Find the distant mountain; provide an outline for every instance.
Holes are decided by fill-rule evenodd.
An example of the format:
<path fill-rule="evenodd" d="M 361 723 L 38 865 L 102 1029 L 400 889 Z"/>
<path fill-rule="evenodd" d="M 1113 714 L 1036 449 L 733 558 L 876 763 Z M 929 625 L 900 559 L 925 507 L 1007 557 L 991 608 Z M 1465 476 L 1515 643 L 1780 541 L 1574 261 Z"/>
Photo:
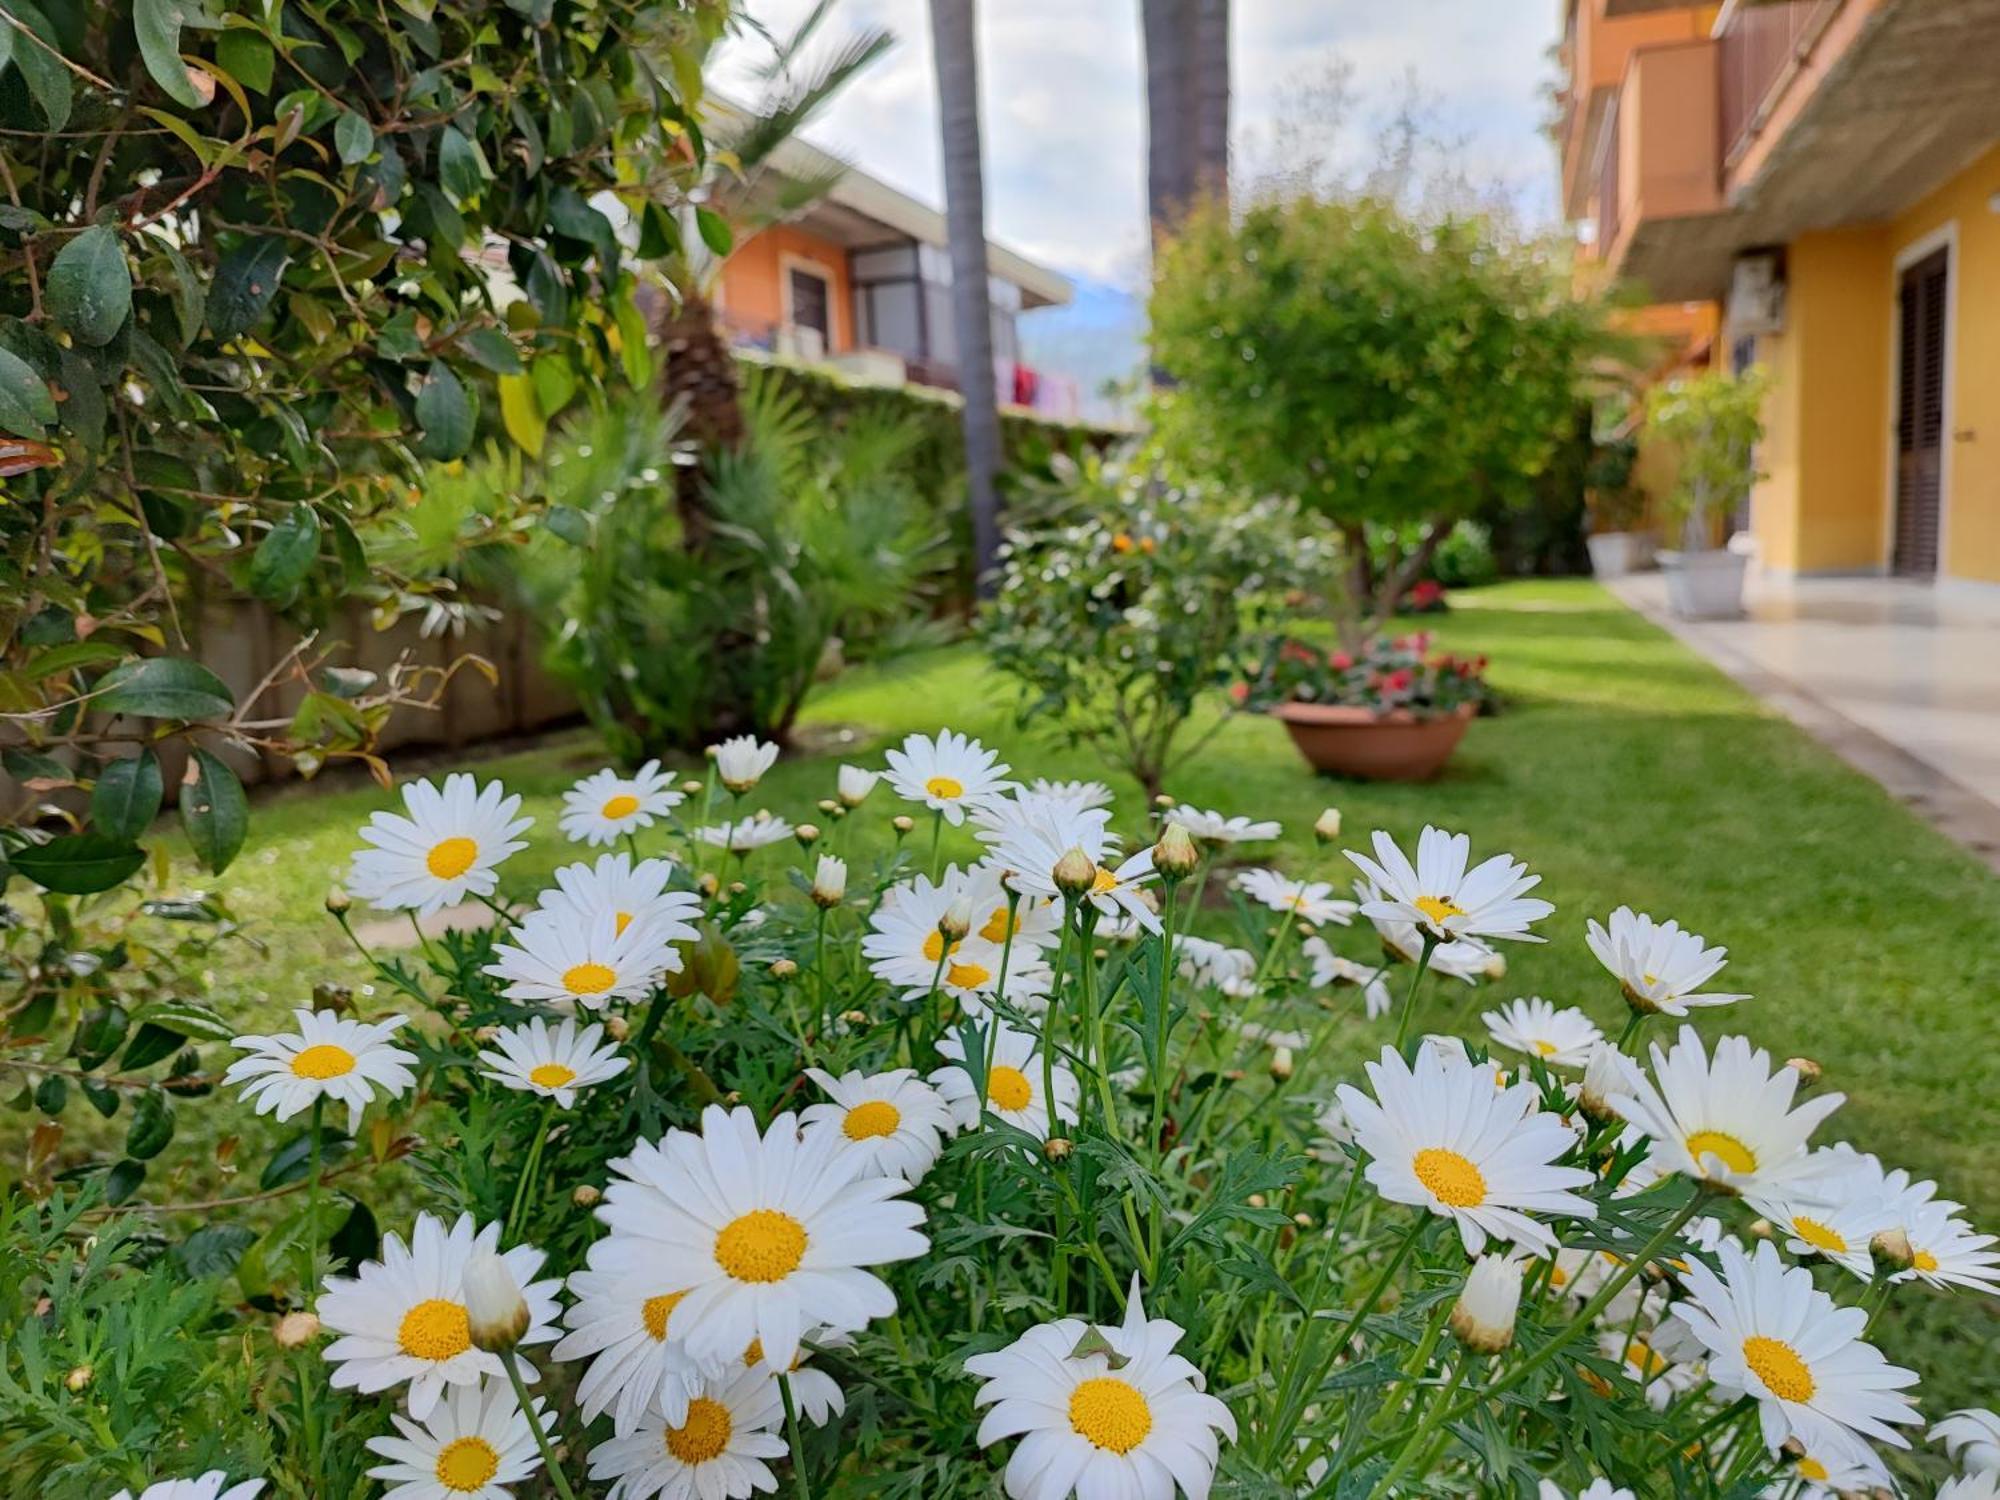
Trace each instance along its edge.
<path fill-rule="evenodd" d="M 1101 391 L 1107 380 L 1128 383 L 1144 369 L 1146 321 L 1143 296 L 1108 283 L 1071 275 L 1076 294 L 1069 305 L 1039 309 L 1022 315 L 1017 324 L 1023 362 L 1045 374 L 1075 382 L 1083 415 L 1092 420 L 1129 421 L 1133 414 L 1131 397 L 1109 398 Z"/>

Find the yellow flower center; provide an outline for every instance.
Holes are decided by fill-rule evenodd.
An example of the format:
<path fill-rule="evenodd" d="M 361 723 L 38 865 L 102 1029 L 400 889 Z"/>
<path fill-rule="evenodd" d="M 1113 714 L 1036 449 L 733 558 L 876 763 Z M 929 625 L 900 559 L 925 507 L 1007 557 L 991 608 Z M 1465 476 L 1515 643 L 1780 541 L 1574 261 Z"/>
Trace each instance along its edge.
<path fill-rule="evenodd" d="M 1810 1369 L 1790 1345 L 1780 1340 L 1760 1335 L 1754 1335 L 1743 1340 L 1742 1350 L 1746 1365 L 1779 1400 L 1801 1403 L 1810 1401 L 1817 1388 Z"/>
<path fill-rule="evenodd" d="M 686 1295 L 686 1290 L 647 1298 L 642 1308 L 642 1316 L 647 1333 L 656 1343 L 665 1340 L 673 1310 Z"/>
<path fill-rule="evenodd" d="M 991 943 L 1003 943 L 1009 935 L 1008 911 L 1005 905 L 996 907 L 978 933 L 981 938 Z M 1017 914 L 1011 929 L 1017 936 L 1020 931 L 1022 924 Z"/>
<path fill-rule="evenodd" d="M 992 976 L 991 971 L 975 963 L 954 963 L 948 966 L 945 977 L 946 982 L 953 987 L 968 989 L 973 989 L 987 982 Z"/>
<path fill-rule="evenodd" d="M 942 933 L 934 929 L 925 939 L 922 950 L 924 957 L 935 964 L 949 952 L 956 952 L 961 943 L 955 939 L 947 948 Z"/>
<path fill-rule="evenodd" d="M 1732 1172 L 1740 1174 L 1755 1173 L 1758 1165 L 1754 1152 L 1736 1137 L 1720 1131 L 1705 1130 L 1691 1133 L 1685 1140 L 1686 1150 L 1698 1165 L 1705 1156 L 1713 1156 L 1719 1160 Z"/>
<path fill-rule="evenodd" d="M 1628 1342 L 1626 1349 L 1626 1361 L 1639 1371 L 1649 1380 L 1666 1371 L 1670 1366 L 1670 1361 L 1653 1349 L 1644 1340 L 1635 1338 Z"/>
<path fill-rule="evenodd" d="M 1465 909 L 1450 899 L 1430 896 L 1419 896 L 1414 904 L 1432 924 L 1442 924 L 1444 920 L 1450 917 L 1466 915 Z"/>
<path fill-rule="evenodd" d="M 564 1087 L 578 1076 L 574 1070 L 560 1063 L 551 1062 L 538 1065 L 528 1073 L 529 1081 L 539 1087 L 552 1089 Z"/>
<path fill-rule="evenodd" d="M 562 976 L 562 982 L 565 989 L 576 995 L 592 995 L 604 993 L 612 988 L 617 981 L 617 972 L 609 966 L 591 960 L 569 967 Z"/>
<path fill-rule="evenodd" d="M 669 1429 L 664 1436 L 667 1453 L 684 1464 L 696 1465 L 716 1459 L 728 1449 L 733 1423 L 728 1407 L 706 1396 L 690 1400 L 686 1420 L 681 1426 Z"/>
<path fill-rule="evenodd" d="M 1533 1049 L 1538 1055 L 1546 1058 L 1554 1055 L 1560 1050 L 1554 1043 L 1539 1039 L 1532 1042 Z"/>
<path fill-rule="evenodd" d="M 1073 1431 L 1098 1448 L 1122 1455 L 1141 1445 L 1153 1426 L 1152 1412 L 1143 1394 L 1125 1380 L 1106 1376 L 1082 1381 L 1071 1393 L 1068 1412 Z"/>
<path fill-rule="evenodd" d="M 1940 1263 L 1934 1254 L 1925 1250 L 1918 1250 L 1913 1255 L 1912 1264 L 1915 1269 L 1928 1273 L 1935 1273 L 1938 1269 Z"/>
<path fill-rule="evenodd" d="M 1477 1166 L 1461 1154 L 1443 1148 L 1426 1148 L 1416 1153 L 1411 1167 L 1418 1180 L 1438 1199 L 1450 1207 L 1469 1208 L 1480 1206 L 1486 1200 L 1486 1181 Z"/>
<path fill-rule="evenodd" d="M 442 1362 L 461 1354 L 471 1347 L 467 1309 L 461 1304 L 440 1299 L 429 1299 L 414 1305 L 404 1316 L 399 1326 L 398 1344 L 404 1354 L 416 1358 Z"/>
<path fill-rule="evenodd" d="M 764 1351 L 760 1338 L 753 1338 L 746 1347 L 743 1356 L 744 1368 L 753 1368 L 764 1361 Z M 789 1368 L 789 1372 L 795 1372 L 802 1368 L 805 1362 L 805 1351 L 801 1350 Z"/>
<path fill-rule="evenodd" d="M 930 778 L 925 784 L 925 790 L 930 796 L 945 799 L 953 799 L 961 797 L 964 793 L 963 783 L 953 778 L 941 775 Z"/>
<path fill-rule="evenodd" d="M 479 853 L 477 841 L 467 837 L 455 836 L 440 841 L 427 853 L 426 864 L 429 872 L 439 880 L 448 881 L 460 878 L 475 862 Z"/>
<path fill-rule="evenodd" d="M 1119 881 L 1115 874 L 1102 866 L 1097 866 L 1091 889 L 1093 895 L 1102 895 L 1117 889 Z"/>
<path fill-rule="evenodd" d="M 496 1475 L 499 1465 L 499 1457 L 495 1449 L 482 1437 L 466 1436 L 453 1440 L 439 1451 L 435 1467 L 436 1480 L 444 1489 L 459 1493 L 473 1493 L 483 1488 Z"/>
<path fill-rule="evenodd" d="M 761 1284 L 780 1282 L 798 1268 L 807 1246 L 807 1233 L 797 1219 L 778 1210 L 756 1209 L 735 1219 L 718 1232 L 714 1248 L 715 1260 L 726 1273 L 738 1281 Z"/>
<path fill-rule="evenodd" d="M 606 800 L 601 807 L 601 815 L 607 819 L 622 819 L 630 816 L 640 808 L 640 802 L 637 797 L 629 794 L 618 794 Z"/>
<path fill-rule="evenodd" d="M 620 911 L 615 913 L 614 934 L 622 936 L 633 919 L 633 915 L 628 912 Z"/>
<path fill-rule="evenodd" d="M 1844 1253 L 1849 1249 L 1846 1238 L 1824 1223 L 1804 1215 L 1797 1215 L 1792 1218 L 1793 1229 L 1802 1241 L 1823 1252 Z"/>
<path fill-rule="evenodd" d="M 1796 1466 L 1796 1472 L 1801 1478 L 1814 1482 L 1825 1482 L 1830 1476 L 1830 1472 L 1824 1464 L 1809 1456 L 1802 1456 Z"/>
<path fill-rule="evenodd" d="M 1560 1289 L 1566 1285 L 1569 1279 L 1569 1273 L 1558 1264 L 1551 1266 L 1549 1281 L 1554 1288 Z"/>
<path fill-rule="evenodd" d="M 354 1055 L 346 1049 L 334 1044 L 323 1043 L 305 1047 L 291 1059 L 291 1071 L 300 1078 L 323 1080 L 346 1075 L 354 1069 L 356 1062 Z"/>
<path fill-rule="evenodd" d="M 996 1108 L 1009 1111 L 1019 1111 L 1028 1107 L 1032 1098 L 1032 1090 L 1026 1075 L 1020 1070 L 1006 1064 L 996 1064 L 989 1071 L 987 1081 L 987 1097 Z"/>
<path fill-rule="evenodd" d="M 850 1109 L 844 1118 L 843 1131 L 850 1140 L 859 1141 L 892 1135 L 900 1125 L 901 1112 L 894 1104 L 881 1100 L 868 1100 Z"/>

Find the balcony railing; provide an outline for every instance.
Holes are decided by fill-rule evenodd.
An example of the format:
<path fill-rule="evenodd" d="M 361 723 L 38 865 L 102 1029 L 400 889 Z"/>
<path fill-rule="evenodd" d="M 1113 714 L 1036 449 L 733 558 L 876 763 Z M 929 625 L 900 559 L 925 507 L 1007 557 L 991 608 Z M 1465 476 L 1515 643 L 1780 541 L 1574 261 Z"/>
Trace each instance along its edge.
<path fill-rule="evenodd" d="M 1720 123 L 1725 165 L 1734 163 L 1764 122 L 1768 109 L 1798 66 L 1808 57 L 1816 40 L 1844 0 L 1786 0 L 1782 3 L 1733 6 L 1718 37 L 1719 49 Z"/>

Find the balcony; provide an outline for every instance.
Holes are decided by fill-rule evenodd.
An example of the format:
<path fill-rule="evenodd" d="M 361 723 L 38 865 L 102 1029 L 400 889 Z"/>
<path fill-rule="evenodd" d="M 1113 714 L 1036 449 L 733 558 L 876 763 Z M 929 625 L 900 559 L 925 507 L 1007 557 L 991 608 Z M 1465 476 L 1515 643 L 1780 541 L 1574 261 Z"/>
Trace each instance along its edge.
<path fill-rule="evenodd" d="M 1812 61 L 1815 45 L 1844 0 L 1786 0 L 1782 3 L 1732 8 L 1717 38 L 1721 132 L 1725 166 L 1740 161 L 1788 85 Z"/>
<path fill-rule="evenodd" d="M 1619 92 L 1606 114 L 1598 147 L 1596 206 L 1599 249 L 1605 261 L 1621 274 L 1649 279 L 1641 266 L 1653 260 L 1655 243 L 1674 236 L 1661 225 L 1713 215 L 1722 207 L 1718 174 L 1716 41 L 1704 39 L 1643 49 L 1631 54 Z"/>

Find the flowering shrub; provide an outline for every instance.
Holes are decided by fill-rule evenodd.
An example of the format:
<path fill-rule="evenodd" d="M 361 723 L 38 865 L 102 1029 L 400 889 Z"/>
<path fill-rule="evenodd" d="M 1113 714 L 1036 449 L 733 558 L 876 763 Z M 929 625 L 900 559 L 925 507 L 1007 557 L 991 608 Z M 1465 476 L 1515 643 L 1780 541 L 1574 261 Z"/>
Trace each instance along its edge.
<path fill-rule="evenodd" d="M 1341 858 L 1337 815 L 1321 818 L 1322 879 L 1250 867 L 1232 880 L 1235 923 L 1198 936 L 1212 851 L 1277 837 L 1276 824 L 1169 806 L 1142 832 L 1096 783 L 1020 785 L 996 750 L 949 734 L 910 737 L 877 767 L 842 766 L 816 827 L 753 806 L 776 749 L 745 738 L 716 747 L 704 780 L 596 772 L 566 795 L 561 830 L 590 851 L 532 895 L 502 884 L 527 829 L 518 798 L 466 775 L 406 786 L 403 811 L 373 816 L 331 914 L 360 943 L 351 901 L 418 914 L 482 903 L 493 923 L 369 955 L 376 983 L 199 1054 L 203 1106 L 237 1129 L 268 1113 L 285 1133 L 255 1186 L 107 1205 L 102 1164 L 67 1158 L 10 1193 L 0 1223 L 0 1442 L 12 1490 L 66 1496 L 394 1498 L 896 1496 L 1173 1500 L 1174 1495 L 1819 1495 L 1891 1484 L 1885 1458 L 1913 1441 L 1918 1373 L 1893 1365 L 1869 1335 L 1891 1299 L 2000 1288 L 2000 1258 L 1936 1187 L 1825 1135 L 1843 1100 L 1816 1073 L 1696 1022 L 1750 999 L 1723 988 L 1724 949 L 1625 906 L 1582 930 L 1627 1018 L 1614 1039 L 1579 1010 L 1524 996 L 1486 1011 L 1483 1042 L 1425 1034 L 1435 989 L 1496 982 L 1504 945 L 1565 935 L 1524 863 L 1428 826 L 1409 851 L 1383 833 Z M 1975 1410 L 1939 1422 L 1931 1437 L 1973 1471 L 2000 1461 L 2000 1417 Z M 11 1067 L 61 1078 L 64 1052 L 15 1035 Z M 936 836 L 948 822 L 977 833 L 980 859 L 947 864 Z M 1992 1495 L 1975 1472 L 1948 1493 Z"/>
<path fill-rule="evenodd" d="M 1242 686 L 1242 700 L 1251 707 L 1264 710 L 1290 701 L 1365 708 L 1375 713 L 1407 712 L 1422 718 L 1449 715 L 1469 706 L 1476 710 L 1494 700 L 1485 679 L 1486 659 L 1431 652 L 1428 631 L 1405 635 L 1372 637 L 1358 653 L 1340 649 L 1328 651 L 1286 635 L 1273 639 L 1259 667 Z"/>

